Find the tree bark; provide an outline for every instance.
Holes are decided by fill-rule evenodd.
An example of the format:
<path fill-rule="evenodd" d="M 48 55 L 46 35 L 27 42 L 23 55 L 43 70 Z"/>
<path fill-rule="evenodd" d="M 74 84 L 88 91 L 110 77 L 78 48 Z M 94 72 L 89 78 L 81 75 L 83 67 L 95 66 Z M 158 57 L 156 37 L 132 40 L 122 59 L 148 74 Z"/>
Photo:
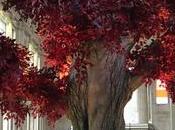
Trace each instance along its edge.
<path fill-rule="evenodd" d="M 132 95 L 133 90 L 129 86 L 128 84 L 130 80 L 130 76 L 124 66 L 125 64 L 125 54 L 117 55 L 110 55 L 107 56 L 103 53 L 94 58 L 94 63 L 93 67 L 89 68 L 88 73 L 88 80 L 86 84 L 82 86 L 78 87 L 74 84 L 70 85 L 72 86 L 70 100 L 69 99 L 70 111 L 69 116 L 72 122 L 74 130 L 125 130 L 125 125 L 123 113 L 124 113 L 124 108 L 127 103 L 130 99 Z"/>

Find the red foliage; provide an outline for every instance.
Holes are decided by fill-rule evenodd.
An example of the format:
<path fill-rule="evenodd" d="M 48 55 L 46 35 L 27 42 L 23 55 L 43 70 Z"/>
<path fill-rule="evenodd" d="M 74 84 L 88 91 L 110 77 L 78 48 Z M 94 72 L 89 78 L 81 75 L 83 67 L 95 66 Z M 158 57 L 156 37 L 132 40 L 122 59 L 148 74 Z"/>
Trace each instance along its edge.
<path fill-rule="evenodd" d="M 37 32 L 42 39 L 42 45 L 49 64 L 53 67 L 57 68 L 60 73 L 63 66 L 68 66 L 70 72 L 74 69 L 77 71 L 76 76 L 77 81 L 80 85 L 87 77 L 87 65 L 89 65 L 88 59 L 93 49 L 93 44 L 98 43 L 103 44 L 107 51 L 114 53 L 119 53 L 124 50 L 127 58 L 126 68 L 133 75 L 140 75 L 144 74 L 147 81 L 159 78 L 168 84 L 167 89 L 172 96 L 173 101 L 175 102 L 175 90 L 174 86 L 175 68 L 175 31 L 174 27 L 175 23 L 175 2 L 172 0 L 143 0 L 145 1 L 137 0 L 19 0 L 17 1 L 9 0 L 4 1 L 4 10 L 14 7 L 17 12 L 19 12 L 24 19 L 31 18 L 38 25 Z M 44 115 L 51 116 L 51 120 L 57 119 L 53 115 L 57 117 L 59 112 L 59 102 L 63 101 L 62 96 L 64 97 L 64 92 L 62 92 L 62 87 L 66 90 L 67 87 L 65 78 L 61 79 L 57 79 L 57 82 L 46 77 L 36 71 L 31 71 L 32 79 L 30 75 L 26 75 L 25 88 L 28 88 L 25 96 L 36 106 L 36 111 Z M 126 37 L 130 37 L 129 41 L 132 41 L 126 45 L 121 41 Z M 71 57 L 73 60 L 71 64 L 67 64 L 67 57 Z M 54 109 L 49 108 L 48 101 L 55 105 Z M 147 42 L 153 36 L 155 37 L 148 46 Z M 131 47 L 135 44 L 135 51 L 130 51 L 130 45 Z M 51 92 L 56 96 L 52 97 Z M 35 92 L 34 96 L 30 95 Z M 45 93 L 47 89 L 49 93 Z M 58 106 L 56 101 L 58 98 Z M 57 114 L 54 113 L 56 110 Z"/>
<path fill-rule="evenodd" d="M 163 7 L 161 7 L 158 15 L 161 19 L 166 20 L 168 20 L 170 16 L 170 14 L 169 10 Z"/>
<path fill-rule="evenodd" d="M 7 38 L 1 34 L 0 35 L 0 107 L 2 114 L 3 115 L 4 115 L 8 118 L 15 118 L 17 122 L 16 121 L 17 125 L 21 124 L 21 122 L 23 122 L 28 111 L 28 107 L 25 104 L 26 101 L 20 94 L 22 90 L 21 89 L 19 86 L 21 77 L 25 74 L 29 66 L 29 54 L 26 48 L 21 46 L 22 45 L 16 44 L 13 42 L 15 41 L 8 38 Z"/>
<path fill-rule="evenodd" d="M 66 95 L 67 81 L 67 77 L 63 77 L 60 79 L 58 75 L 60 72 L 52 68 L 44 68 L 38 71 L 37 69 L 29 66 L 30 55 L 26 48 L 18 44 L 14 43 L 14 40 L 7 38 L 1 34 L 0 37 L 0 107 L 2 114 L 8 119 L 15 118 L 17 126 L 21 125 L 24 121 L 28 113 L 32 113 L 35 117 L 38 113 L 40 117 L 47 115 L 48 120 L 52 123 L 54 122 L 63 115 L 67 108 Z"/>
<path fill-rule="evenodd" d="M 20 87 L 23 88 L 23 93 L 22 91 L 23 98 L 24 96 L 28 102 L 29 100 L 30 108 L 30 112 L 34 115 L 32 116 L 36 117 L 38 113 L 39 116 L 47 116 L 48 119 L 50 123 L 53 123 L 63 115 L 67 109 L 66 94 L 66 89 L 67 81 L 66 83 L 67 78 L 65 77 L 62 79 L 57 78 L 57 74 L 55 70 L 52 68 L 44 68 L 38 71 L 36 68 L 30 68 L 30 71 L 26 74 L 25 74 L 21 80 L 21 84 Z"/>

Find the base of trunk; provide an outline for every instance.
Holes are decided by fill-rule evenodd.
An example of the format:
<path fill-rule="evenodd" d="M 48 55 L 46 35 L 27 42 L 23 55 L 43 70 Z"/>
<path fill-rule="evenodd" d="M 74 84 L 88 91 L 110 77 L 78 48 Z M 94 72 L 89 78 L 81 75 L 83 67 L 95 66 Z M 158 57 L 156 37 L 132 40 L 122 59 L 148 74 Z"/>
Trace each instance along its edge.
<path fill-rule="evenodd" d="M 72 90 L 74 90 L 74 93 L 71 93 L 72 97 L 70 99 L 71 119 L 73 124 L 74 130 L 125 130 L 125 125 L 123 113 L 124 113 L 124 108 L 127 103 L 131 97 L 132 93 L 131 89 L 129 89 L 128 84 L 130 77 L 124 66 L 125 66 L 125 55 L 119 55 L 115 56 L 113 55 L 109 57 L 104 57 L 102 54 L 100 59 L 88 70 L 88 79 L 86 87 L 82 86 L 78 87 L 75 86 Z M 78 88 L 76 92 L 75 90 Z"/>

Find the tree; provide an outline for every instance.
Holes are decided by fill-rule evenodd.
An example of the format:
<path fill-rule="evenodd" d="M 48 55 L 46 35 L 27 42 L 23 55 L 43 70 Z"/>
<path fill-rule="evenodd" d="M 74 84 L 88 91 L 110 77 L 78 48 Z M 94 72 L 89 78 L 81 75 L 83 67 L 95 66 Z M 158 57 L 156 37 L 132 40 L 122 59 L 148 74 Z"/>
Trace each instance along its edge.
<path fill-rule="evenodd" d="M 24 121 L 27 115 L 27 114 L 31 114 L 36 117 L 37 114 L 44 115 L 48 116 L 49 121 L 55 122 L 61 115 L 66 110 L 65 91 L 60 84 L 64 84 L 65 78 L 60 79 L 62 80 L 56 78 L 56 74 L 53 68 L 47 68 L 45 67 L 39 70 L 37 68 L 30 65 L 30 58 L 31 54 L 25 47 L 19 44 L 15 43 L 15 40 L 13 40 L 0 34 L 0 106 L 1 114 L 7 119 L 11 119 L 11 118 L 15 119 L 17 126 L 20 126 Z"/>
<path fill-rule="evenodd" d="M 0 105 L 1 113 L 2 115 L 6 115 L 10 118 L 15 118 L 16 120 L 16 124 L 18 125 L 22 123 L 26 117 L 23 115 L 27 115 L 28 109 L 29 109 L 27 105 L 26 106 L 26 101 L 21 92 L 23 88 L 20 87 L 20 79 L 22 79 L 24 73 L 26 73 L 28 68 L 29 68 L 29 63 L 30 57 L 29 53 L 26 48 L 13 42 L 16 41 L 9 38 L 7 38 L 1 34 L 0 35 Z"/>
<path fill-rule="evenodd" d="M 33 23 L 37 25 L 37 34 L 42 38 L 42 46 L 46 55 L 47 65 L 53 68 L 55 74 L 55 78 L 47 78 L 49 83 L 48 86 L 38 81 L 38 78 L 28 78 L 34 80 L 36 84 L 23 83 L 24 88 L 32 88 L 32 92 L 36 92 L 35 96 L 30 95 L 28 99 L 37 106 L 36 112 L 51 117 L 57 117 L 60 106 L 66 106 L 69 117 L 73 124 L 75 130 L 125 130 L 124 126 L 123 111 L 124 107 L 129 100 L 133 91 L 139 87 L 143 83 L 150 83 L 152 80 L 159 79 L 166 83 L 169 94 L 175 102 L 175 95 L 174 81 L 175 71 L 175 31 L 174 27 L 175 21 L 175 2 L 172 0 L 21 0 L 15 1 L 11 0 L 7 0 L 3 3 L 4 11 L 13 8 L 20 14 L 22 19 L 28 20 L 28 18 L 32 19 Z M 51 104 L 55 106 L 57 98 L 60 103 L 64 98 L 64 105 L 58 105 L 55 107 L 46 109 L 46 103 L 53 100 Z M 54 86 L 59 89 L 58 98 L 54 92 L 58 92 L 50 86 Z M 40 93 L 40 89 L 48 90 L 48 94 Z M 40 101 L 40 96 L 50 100 L 44 101 Z M 37 71 L 36 77 L 42 75 Z M 48 118 L 53 121 L 57 118 Z M 30 86 L 36 86 L 37 90 Z M 54 98 L 50 93 L 54 93 Z M 49 116 L 49 112 L 52 116 Z"/>

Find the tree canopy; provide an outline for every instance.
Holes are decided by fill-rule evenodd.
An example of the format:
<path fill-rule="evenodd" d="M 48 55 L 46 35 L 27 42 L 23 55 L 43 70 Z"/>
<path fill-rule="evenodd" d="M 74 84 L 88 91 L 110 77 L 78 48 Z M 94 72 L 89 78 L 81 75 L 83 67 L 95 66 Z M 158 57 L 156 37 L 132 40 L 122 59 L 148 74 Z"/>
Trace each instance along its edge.
<path fill-rule="evenodd" d="M 158 79 L 166 83 L 166 87 L 173 101 L 175 102 L 175 87 L 174 89 L 175 65 L 175 4 L 174 0 L 17 0 L 6 0 L 3 5 L 5 11 L 12 9 L 18 12 L 23 20 L 32 19 L 33 23 L 37 26 L 37 34 L 42 38 L 42 46 L 47 60 L 47 64 L 50 68 L 44 68 L 38 71 L 33 68 L 28 70 L 27 73 L 23 73 L 24 81 L 21 77 L 21 83 L 23 98 L 32 102 L 36 106 L 31 108 L 33 111 L 42 115 L 47 115 L 54 122 L 64 110 L 66 110 L 67 105 L 66 104 L 67 90 L 71 76 L 74 74 L 75 79 L 80 86 L 88 77 L 87 72 L 88 66 L 93 66 L 93 62 L 90 59 L 92 54 L 99 46 L 103 47 L 107 55 L 114 55 L 112 54 L 124 55 L 126 60 L 125 67 L 128 73 L 133 77 L 142 77 L 143 82 L 149 83 L 153 80 Z M 3 72 L 4 63 L 0 60 L 0 72 Z M 1 58 L 5 55 L 10 55 L 1 51 L 0 56 Z M 22 56 L 17 58 L 21 61 L 25 61 Z M 9 39 L 4 42 L 12 42 Z M 4 44 L 2 40 L 1 42 L 2 46 Z M 20 104 L 25 106 L 26 103 Z M 1 88 L 0 89 L 4 95 L 4 93 Z M 5 104 L 2 100 L 1 104 Z M 7 109 L 3 105 L 3 109 Z M 17 66 L 21 69 L 20 65 Z M 1 74 L 0 80 L 3 75 Z M 22 69 L 23 72 L 26 69 Z"/>

